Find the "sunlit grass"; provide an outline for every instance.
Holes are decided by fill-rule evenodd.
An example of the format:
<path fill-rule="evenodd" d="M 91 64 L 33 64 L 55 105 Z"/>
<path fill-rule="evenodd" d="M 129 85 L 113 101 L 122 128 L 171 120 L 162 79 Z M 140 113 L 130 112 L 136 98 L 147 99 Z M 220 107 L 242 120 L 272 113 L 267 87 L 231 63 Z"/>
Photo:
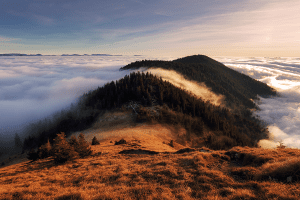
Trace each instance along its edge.
<path fill-rule="evenodd" d="M 0 173 L 0 199 L 299 199 L 300 195 L 298 172 L 300 150 L 290 149 L 281 149 L 275 150 L 243 147 L 237 147 L 227 151 L 200 152 L 200 148 L 194 152 L 179 154 L 138 155 L 134 154 L 122 155 L 115 152 L 109 153 L 109 149 L 116 148 L 114 144 L 107 141 L 91 147 L 95 153 L 105 148 L 106 152 L 97 156 L 69 161 L 64 164 L 56 165 L 51 157 L 33 162 L 25 162 L 1 168 Z M 286 181 L 287 176 L 293 176 L 291 183 Z M 117 148 L 126 148 L 128 145 L 122 145 Z"/>

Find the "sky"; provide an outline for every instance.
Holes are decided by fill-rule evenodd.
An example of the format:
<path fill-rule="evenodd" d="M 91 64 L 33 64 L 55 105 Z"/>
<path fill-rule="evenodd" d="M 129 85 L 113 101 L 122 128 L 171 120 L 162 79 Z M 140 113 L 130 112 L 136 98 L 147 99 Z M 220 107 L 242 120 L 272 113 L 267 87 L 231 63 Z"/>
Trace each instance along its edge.
<path fill-rule="evenodd" d="M 209 56 L 240 56 L 285 57 L 300 57 L 300 0 L 232 0 L 228 1 L 220 0 L 166 0 L 162 1 L 154 0 L 150 1 L 142 0 L 63 0 L 0 0 L 0 53 L 18 53 L 51 55 L 72 54 L 96 54 L 103 53 L 107 54 L 165 56 L 183 57 L 188 55 L 201 54 Z"/>

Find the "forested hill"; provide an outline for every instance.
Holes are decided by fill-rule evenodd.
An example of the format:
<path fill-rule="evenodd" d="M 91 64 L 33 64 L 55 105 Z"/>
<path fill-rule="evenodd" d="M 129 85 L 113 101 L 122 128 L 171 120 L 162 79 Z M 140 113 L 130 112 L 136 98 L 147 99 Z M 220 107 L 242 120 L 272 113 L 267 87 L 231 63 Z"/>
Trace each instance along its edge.
<path fill-rule="evenodd" d="M 204 82 L 214 93 L 224 95 L 226 98 L 226 106 L 232 109 L 239 110 L 245 108 L 251 109 L 257 107 L 251 99 L 257 99 L 257 95 L 265 97 L 269 96 L 276 95 L 275 89 L 271 88 L 266 84 L 253 79 L 246 75 L 242 74 L 227 67 L 221 63 L 214 60 L 206 56 L 202 55 L 193 55 L 195 56 L 190 56 L 171 61 L 153 61 L 149 60 L 137 61 L 121 68 L 120 70 L 137 69 L 141 67 L 152 68 L 159 68 L 173 70 L 180 73 L 186 77 L 187 79 L 192 80 L 199 82 Z"/>
<path fill-rule="evenodd" d="M 227 108 L 222 106 L 217 106 L 197 97 L 183 89 L 176 87 L 172 84 L 150 73 L 132 73 L 119 80 L 108 83 L 103 86 L 87 93 L 80 97 L 78 104 L 71 106 L 69 110 L 65 110 L 55 115 L 53 120 L 46 119 L 39 122 L 28 127 L 26 133 L 28 133 L 23 144 L 23 150 L 27 150 L 38 147 L 46 143 L 49 138 L 51 143 L 58 132 L 65 132 L 68 137 L 74 132 L 84 130 L 88 128 L 106 111 L 127 108 L 133 112 L 132 107 L 127 106 L 132 103 L 139 105 L 135 111 L 137 122 L 147 121 L 152 122 L 164 123 L 174 126 L 180 125 L 187 130 L 186 140 L 190 141 L 193 134 L 207 147 L 214 149 L 226 149 L 236 146 L 255 146 L 258 140 L 266 138 L 268 133 L 267 129 L 262 125 L 261 121 L 252 115 L 251 108 L 255 108 L 255 104 L 250 100 L 256 98 L 257 95 L 276 95 L 276 92 L 265 84 L 255 80 L 247 76 L 230 69 L 218 62 L 205 56 L 198 56 L 187 57 L 172 61 L 137 61 L 126 66 L 120 69 L 137 69 L 141 67 L 171 69 L 182 74 L 188 79 L 204 82 L 214 93 L 225 95 Z"/>

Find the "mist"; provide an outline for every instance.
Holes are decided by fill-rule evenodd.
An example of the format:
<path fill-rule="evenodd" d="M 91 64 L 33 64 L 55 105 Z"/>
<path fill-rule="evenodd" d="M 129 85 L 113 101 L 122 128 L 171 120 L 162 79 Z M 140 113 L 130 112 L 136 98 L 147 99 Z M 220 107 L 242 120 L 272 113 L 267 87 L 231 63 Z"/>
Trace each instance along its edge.
<path fill-rule="evenodd" d="M 287 147 L 296 148 L 300 148 L 300 58 L 214 58 L 218 61 L 233 69 L 265 83 L 274 88 L 279 92 L 280 97 L 268 98 L 264 98 L 260 97 L 260 101 L 256 102 L 261 110 L 256 111 L 254 115 L 257 115 L 268 124 L 268 128 L 270 133 L 270 140 L 263 140 L 258 143 L 265 148 L 273 148 L 277 146 L 281 143 Z"/>
<path fill-rule="evenodd" d="M 119 68 L 124 66 L 134 61 L 147 59 L 156 60 L 171 60 L 175 58 L 159 57 L 133 56 L 53 56 L 28 57 L 6 57 L 2 56 L 0 62 L 0 146 L 13 144 L 14 133 L 20 134 L 26 125 L 45 118 L 69 106 L 73 103 L 83 94 L 113 80 L 118 80 L 133 71 L 127 70 L 119 71 Z M 270 140 L 263 140 L 259 142 L 261 146 L 267 148 L 276 147 L 281 141 L 285 146 L 300 148 L 300 59 L 294 58 L 231 58 L 217 57 L 216 60 L 223 63 L 228 67 L 268 84 L 279 92 L 280 96 L 272 98 L 264 98 L 260 97 L 260 101 L 256 102 L 260 109 L 254 113 L 267 123 L 270 134 Z M 203 99 L 207 100 L 216 105 L 222 104 L 224 97 L 216 95 L 202 83 L 191 82 L 186 80 L 179 74 L 173 71 L 169 71 L 160 69 L 149 69 L 149 72 L 158 75 L 177 86 L 192 92 Z"/>
<path fill-rule="evenodd" d="M 12 144 L 15 133 L 21 134 L 24 127 L 31 123 L 41 120 L 69 106 L 73 103 L 82 95 L 87 92 L 105 84 L 105 83 L 117 80 L 130 73 L 130 71 L 119 71 L 119 68 L 137 60 L 150 59 L 169 59 L 167 58 L 154 58 L 142 56 L 56 56 L 20 57 L 16 56 L 4 57 L 0 57 L 0 146 L 8 146 Z"/>
<path fill-rule="evenodd" d="M 221 105 L 223 103 L 224 97 L 223 95 L 218 95 L 212 92 L 211 89 L 206 86 L 205 83 L 199 83 L 195 81 L 190 81 L 186 79 L 180 74 L 173 70 L 167 70 L 159 68 L 151 68 L 149 69 L 141 69 L 141 71 L 150 73 L 159 76 L 157 77 L 162 77 L 162 80 L 165 80 L 171 83 L 176 86 L 194 94 L 199 98 L 203 99 L 204 101 L 208 101 L 213 104 L 217 106 Z"/>

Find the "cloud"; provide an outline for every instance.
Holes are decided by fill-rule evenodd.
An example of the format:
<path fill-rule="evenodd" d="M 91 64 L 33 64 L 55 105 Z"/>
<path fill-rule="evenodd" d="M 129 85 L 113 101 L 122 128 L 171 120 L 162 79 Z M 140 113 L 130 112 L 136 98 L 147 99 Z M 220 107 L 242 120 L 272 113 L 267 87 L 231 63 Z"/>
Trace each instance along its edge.
<path fill-rule="evenodd" d="M 300 60 L 296 58 L 222 58 L 220 57 L 216 59 L 231 68 L 263 82 L 276 89 L 279 93 L 280 97 L 264 98 L 260 97 L 260 101 L 258 103 L 260 110 L 256 111 L 255 114 L 268 123 L 268 127 L 271 134 L 271 141 L 261 141 L 262 146 L 275 146 L 279 144 L 278 142 L 282 141 L 285 146 L 300 148 L 300 69 Z"/>
<path fill-rule="evenodd" d="M 0 135 L 5 135 L 6 139 L 12 138 L 15 132 L 21 132 L 22 128 L 29 123 L 42 119 L 68 106 L 84 93 L 103 85 L 108 82 L 114 81 L 119 79 L 130 73 L 130 71 L 119 71 L 119 68 L 137 60 L 154 59 L 150 57 L 137 56 L 108 56 L 104 57 L 98 56 L 77 56 L 79 57 L 68 56 L 64 57 L 60 56 L 43 56 L 41 57 L 0 57 Z"/>
<path fill-rule="evenodd" d="M 46 16 L 34 14 L 33 16 L 32 14 L 32 18 L 36 20 L 39 24 L 44 25 L 45 25 L 49 26 L 56 25 L 56 20 L 52 18 Z"/>
<path fill-rule="evenodd" d="M 220 95 L 217 95 L 210 90 L 204 83 L 198 83 L 195 81 L 191 81 L 187 80 L 180 74 L 175 71 L 171 70 L 166 70 L 159 68 L 151 68 L 147 70 L 145 69 L 141 69 L 141 71 L 148 72 L 149 72 L 156 75 L 163 78 L 161 79 L 164 80 L 168 81 L 174 85 L 185 90 L 194 94 L 199 98 L 201 98 L 205 101 L 209 101 L 213 104 L 218 106 L 218 105 L 222 104 L 223 100 L 224 100 L 224 96 Z"/>

